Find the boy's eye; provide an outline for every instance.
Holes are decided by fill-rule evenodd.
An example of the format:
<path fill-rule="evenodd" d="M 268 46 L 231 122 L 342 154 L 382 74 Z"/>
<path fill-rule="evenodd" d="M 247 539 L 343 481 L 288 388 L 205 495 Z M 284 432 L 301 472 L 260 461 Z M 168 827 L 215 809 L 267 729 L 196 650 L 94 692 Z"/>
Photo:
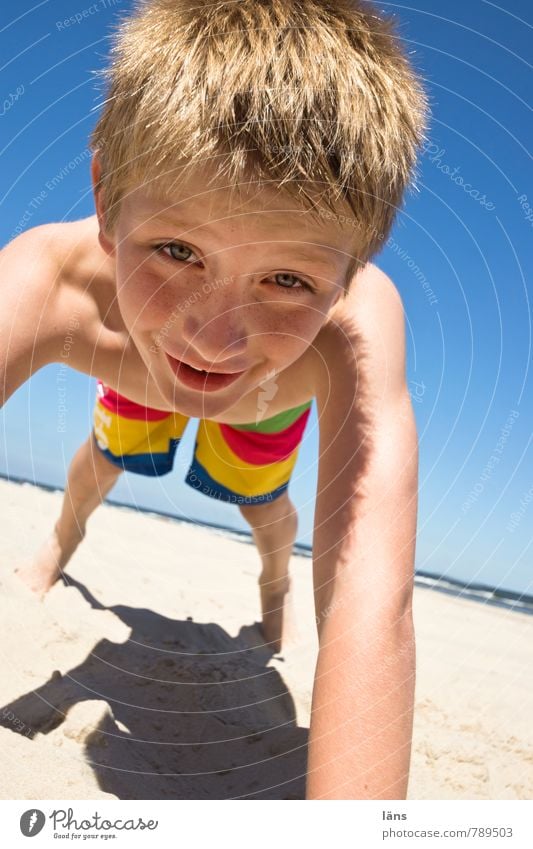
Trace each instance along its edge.
<path fill-rule="evenodd" d="M 290 289 L 300 289 L 309 288 L 305 282 L 301 278 L 289 273 L 277 273 L 274 278 L 279 286 Z"/>
<path fill-rule="evenodd" d="M 157 250 L 161 250 L 172 259 L 191 264 L 197 263 L 198 260 L 191 248 L 184 244 L 180 243 L 169 243 L 157 246 Z M 311 287 L 303 280 L 299 277 L 293 274 L 284 272 L 273 275 L 277 285 L 283 288 L 287 289 L 300 291 L 311 290 Z"/>
<path fill-rule="evenodd" d="M 184 244 L 178 243 L 168 243 L 159 247 L 164 251 L 168 251 L 171 253 L 166 255 L 173 259 L 185 262 L 196 262 L 197 260 L 192 250 Z"/>

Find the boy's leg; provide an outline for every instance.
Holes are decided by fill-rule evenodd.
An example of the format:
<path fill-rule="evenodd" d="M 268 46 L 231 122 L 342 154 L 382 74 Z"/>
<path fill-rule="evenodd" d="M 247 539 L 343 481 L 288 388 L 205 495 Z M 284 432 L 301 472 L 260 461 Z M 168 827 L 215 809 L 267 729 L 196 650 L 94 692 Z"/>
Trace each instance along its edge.
<path fill-rule="evenodd" d="M 249 524 L 262 561 L 262 571 L 259 579 L 262 613 L 262 623 L 265 639 L 275 653 L 280 651 L 283 634 L 284 620 L 286 613 L 286 597 L 290 586 L 289 571 L 289 562 L 296 536 L 298 520 L 297 512 L 286 491 L 282 495 L 270 502 L 266 501 L 261 504 L 239 505 L 241 513 Z"/>
<path fill-rule="evenodd" d="M 211 497 L 238 504 L 242 515 L 250 525 L 262 562 L 262 570 L 259 582 L 261 596 L 263 631 L 266 640 L 274 651 L 280 651 L 286 615 L 286 604 L 289 587 L 289 563 L 297 530 L 297 512 L 288 495 L 287 490 L 311 407 L 311 401 L 258 422 L 239 425 L 228 425 L 204 419 L 199 424 L 193 461 L 186 478 L 187 483 Z M 264 500 L 253 503 L 239 503 L 246 497 Z"/>
<path fill-rule="evenodd" d="M 61 512 L 51 535 L 40 548 L 32 561 L 16 570 L 21 579 L 35 592 L 43 594 L 57 581 L 79 543 L 84 538 L 87 519 L 104 498 L 116 482 L 122 471 L 120 467 L 114 465 L 98 450 L 92 433 L 75 454 L 70 464 Z"/>

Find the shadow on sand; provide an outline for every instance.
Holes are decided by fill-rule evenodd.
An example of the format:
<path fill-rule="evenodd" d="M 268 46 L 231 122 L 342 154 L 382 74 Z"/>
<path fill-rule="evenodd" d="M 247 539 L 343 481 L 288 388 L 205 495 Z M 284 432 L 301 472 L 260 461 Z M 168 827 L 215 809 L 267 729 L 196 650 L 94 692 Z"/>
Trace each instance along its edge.
<path fill-rule="evenodd" d="M 68 577 L 68 584 L 77 588 L 94 609 L 111 611 L 131 629 L 131 636 L 123 645 L 102 639 L 82 663 L 65 674 L 55 673 L 44 685 L 1 708 L 0 724 L 13 730 L 13 723 L 5 718 L 11 712 L 31 729 L 31 736 L 60 728 L 73 705 L 91 700 L 107 707 L 104 711 L 95 709 L 94 725 L 89 719 L 77 738 L 85 747 L 85 756 L 94 771 L 101 789 L 122 799 L 226 799 L 243 797 L 259 799 L 304 799 L 308 730 L 296 726 L 294 702 L 277 670 L 266 666 L 272 655 L 263 645 L 258 625 L 243 626 L 235 639 L 215 623 L 204 624 L 169 619 L 146 609 L 118 605 L 105 609 L 82 584 Z"/>

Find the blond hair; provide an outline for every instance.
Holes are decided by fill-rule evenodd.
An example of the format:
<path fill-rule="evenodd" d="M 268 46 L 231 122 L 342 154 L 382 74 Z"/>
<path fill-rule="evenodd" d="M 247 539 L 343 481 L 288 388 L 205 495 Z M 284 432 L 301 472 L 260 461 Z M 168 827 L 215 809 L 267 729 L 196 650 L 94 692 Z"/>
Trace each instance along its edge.
<path fill-rule="evenodd" d="M 184 168 L 204 168 L 215 163 L 216 176 L 226 178 L 229 185 L 251 180 L 280 187 L 312 209 L 320 198 L 332 211 L 348 204 L 358 225 L 357 262 L 365 263 L 383 246 L 407 186 L 415 183 L 417 150 L 424 140 L 427 100 L 419 78 L 412 68 L 391 20 L 378 16 L 373 5 L 362 0 L 140 0 L 132 16 L 120 21 L 114 33 L 110 67 L 100 72 L 108 84 L 107 98 L 91 137 L 91 149 L 99 150 L 107 229 L 114 231 L 121 199 L 129 188 L 163 178 L 168 192 L 172 173 L 178 187 Z"/>

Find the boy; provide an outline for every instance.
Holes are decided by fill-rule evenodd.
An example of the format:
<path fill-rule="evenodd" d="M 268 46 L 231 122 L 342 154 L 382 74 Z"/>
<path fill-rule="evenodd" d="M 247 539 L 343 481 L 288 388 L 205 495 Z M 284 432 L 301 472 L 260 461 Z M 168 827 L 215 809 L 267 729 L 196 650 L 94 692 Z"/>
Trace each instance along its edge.
<path fill-rule="evenodd" d="M 236 0 L 229 2 L 150 0 L 120 25 L 114 44 L 108 98 L 92 136 L 92 170 L 96 215 L 75 223 L 43 225 L 17 237 L 0 254 L 3 285 L 1 380 L 4 401 L 41 366 L 57 361 L 73 314 L 79 319 L 68 364 L 100 379 L 93 433 L 71 463 L 62 511 L 51 539 L 21 575 L 34 590 L 44 591 L 56 580 L 85 531 L 86 519 L 109 491 L 123 468 L 147 474 L 167 473 L 188 416 L 201 420 L 188 482 L 208 495 L 234 500 L 251 527 L 263 563 L 260 582 L 264 636 L 277 650 L 281 644 L 283 605 L 297 517 L 286 490 L 312 399 L 317 403 L 320 437 L 313 551 L 313 574 L 319 650 L 312 704 L 307 798 L 406 798 L 412 727 L 415 652 L 411 610 L 416 523 L 417 443 L 414 418 L 406 385 L 402 303 L 392 282 L 369 261 L 386 239 L 413 169 L 426 115 L 425 96 L 388 24 L 361 0 Z"/>

